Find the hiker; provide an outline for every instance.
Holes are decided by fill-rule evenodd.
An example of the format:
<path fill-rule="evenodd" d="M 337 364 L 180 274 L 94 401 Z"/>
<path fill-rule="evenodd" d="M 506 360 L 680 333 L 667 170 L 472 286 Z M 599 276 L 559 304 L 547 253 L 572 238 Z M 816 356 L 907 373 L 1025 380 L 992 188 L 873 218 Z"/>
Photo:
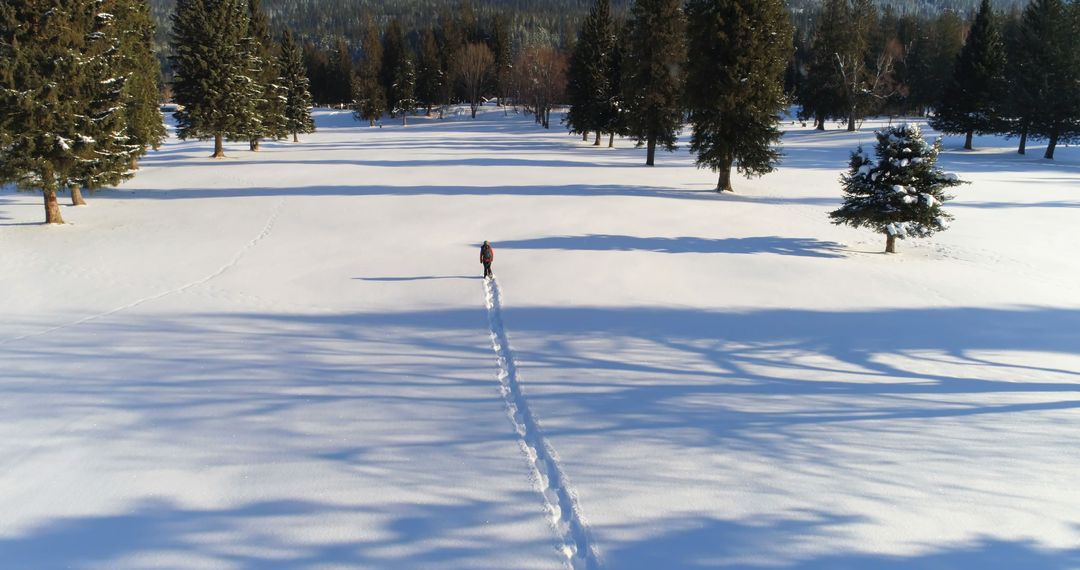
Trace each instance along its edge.
<path fill-rule="evenodd" d="M 491 265 L 493 261 L 493 248 L 486 239 L 480 249 L 480 260 L 484 267 L 484 277 L 487 278 L 493 277 L 491 269 Z"/>

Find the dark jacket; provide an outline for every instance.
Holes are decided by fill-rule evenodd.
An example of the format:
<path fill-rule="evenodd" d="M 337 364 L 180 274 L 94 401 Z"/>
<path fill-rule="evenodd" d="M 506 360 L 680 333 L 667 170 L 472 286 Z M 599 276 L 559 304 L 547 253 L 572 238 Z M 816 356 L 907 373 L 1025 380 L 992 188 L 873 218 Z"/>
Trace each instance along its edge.
<path fill-rule="evenodd" d="M 493 253 L 493 249 L 489 244 L 485 244 L 481 246 L 480 259 L 481 263 L 492 263 L 494 255 Z"/>

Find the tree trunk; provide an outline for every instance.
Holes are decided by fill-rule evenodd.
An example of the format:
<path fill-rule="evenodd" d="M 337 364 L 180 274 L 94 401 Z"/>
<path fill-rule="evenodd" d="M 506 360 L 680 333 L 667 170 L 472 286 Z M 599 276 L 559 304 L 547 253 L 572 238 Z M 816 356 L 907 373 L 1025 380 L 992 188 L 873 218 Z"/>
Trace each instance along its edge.
<path fill-rule="evenodd" d="M 886 250 L 884 251 L 887 253 L 896 253 L 895 245 L 896 245 L 896 235 L 887 234 Z"/>
<path fill-rule="evenodd" d="M 822 114 L 815 117 L 816 123 L 815 128 L 816 130 L 825 131 L 825 118 Z"/>
<path fill-rule="evenodd" d="M 214 152 L 211 158 L 224 158 L 225 156 L 223 146 L 223 136 L 220 132 L 215 135 L 215 143 Z"/>
<path fill-rule="evenodd" d="M 1051 132 L 1046 150 L 1044 156 L 1045 159 L 1053 159 L 1056 146 L 1059 140 L 1059 132 L 1057 127 L 1054 127 Z"/>
<path fill-rule="evenodd" d="M 402 114 L 403 126 L 407 126 L 407 114 L 405 113 Z"/>
<path fill-rule="evenodd" d="M 293 134 L 293 141 L 294 143 L 298 143 L 298 133 L 294 131 L 292 134 Z"/>
<path fill-rule="evenodd" d="M 260 150 L 260 140 L 258 139 L 252 139 L 249 143 L 249 148 L 251 151 L 256 152 Z"/>
<path fill-rule="evenodd" d="M 129 170 L 135 171 L 134 170 L 139 170 L 138 160 L 139 159 L 132 157 L 129 163 Z"/>
<path fill-rule="evenodd" d="M 969 129 L 966 133 L 966 137 L 964 147 L 965 150 L 972 150 L 973 130 Z"/>
<path fill-rule="evenodd" d="M 654 166 L 655 153 L 656 147 L 656 140 L 655 136 L 649 136 L 647 142 L 647 153 L 646 166 Z"/>
<path fill-rule="evenodd" d="M 854 132 L 856 129 L 856 121 L 854 108 L 849 115 L 848 121 L 847 132 Z"/>
<path fill-rule="evenodd" d="M 587 142 L 588 140 L 588 132 L 583 132 L 582 134 L 582 138 L 583 142 Z"/>
<path fill-rule="evenodd" d="M 369 128 L 374 127 L 375 125 L 375 121 L 372 117 L 372 119 L 369 119 Z"/>
<path fill-rule="evenodd" d="M 85 206 L 86 202 L 83 197 L 81 190 L 81 188 L 78 184 L 74 184 L 70 186 L 72 206 Z"/>
<path fill-rule="evenodd" d="M 56 194 L 56 183 L 53 169 L 51 163 L 47 163 L 42 167 L 43 191 L 44 204 L 47 224 L 64 224 L 61 214 Z"/>
<path fill-rule="evenodd" d="M 612 133 L 609 133 L 609 141 L 608 148 L 613 148 L 614 136 L 614 132 L 610 132 Z"/>
<path fill-rule="evenodd" d="M 427 117 L 431 117 L 432 113 L 432 106 L 430 105 L 428 105 L 426 111 L 426 115 Z"/>
<path fill-rule="evenodd" d="M 471 105 L 471 118 L 475 120 L 477 109 L 477 105 L 473 102 Z"/>
<path fill-rule="evenodd" d="M 734 192 L 731 183 L 731 172 L 733 160 L 731 157 L 724 157 L 718 170 L 718 179 L 717 192 L 722 192 L 726 191 L 730 192 Z"/>
<path fill-rule="evenodd" d="M 1022 155 L 1026 155 L 1026 145 L 1028 134 L 1028 127 L 1025 125 L 1022 130 L 1018 150 L 1018 154 Z"/>
<path fill-rule="evenodd" d="M 599 130 L 596 133 L 595 140 L 593 146 L 600 146 L 600 142 L 602 134 Z"/>

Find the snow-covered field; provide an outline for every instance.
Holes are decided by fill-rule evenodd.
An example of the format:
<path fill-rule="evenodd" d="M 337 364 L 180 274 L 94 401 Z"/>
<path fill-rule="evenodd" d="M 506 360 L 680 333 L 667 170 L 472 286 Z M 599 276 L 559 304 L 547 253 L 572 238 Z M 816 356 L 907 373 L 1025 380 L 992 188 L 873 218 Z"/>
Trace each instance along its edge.
<path fill-rule="evenodd" d="M 899 242 L 899 256 L 883 256 L 884 237 L 829 224 L 825 214 L 840 203 L 838 177 L 856 143 L 873 144 L 871 123 L 857 134 L 790 127 L 781 170 L 758 180 L 738 180 L 737 195 L 715 195 L 713 173 L 695 169 L 687 152 L 661 156 L 652 170 L 626 140 L 612 151 L 492 110 L 480 117 L 366 128 L 342 112 L 321 111 L 318 131 L 300 143 L 269 143 L 257 154 L 233 144 L 229 160 L 210 161 L 208 143 L 170 141 L 122 188 L 93 195 L 87 208 L 65 208 L 66 227 L 43 227 L 40 195 L 0 191 L 0 569 L 228 568 L 519 569 L 577 566 L 616 569 L 723 568 L 845 569 L 936 568 L 1080 568 L 1080 151 L 1063 147 L 1053 162 L 1015 155 L 1013 141 L 977 137 L 973 153 L 948 138 L 941 164 L 973 184 L 957 188 L 952 229 L 929 240 Z M 477 246 L 486 238 L 494 243 L 496 284 L 481 281 Z"/>

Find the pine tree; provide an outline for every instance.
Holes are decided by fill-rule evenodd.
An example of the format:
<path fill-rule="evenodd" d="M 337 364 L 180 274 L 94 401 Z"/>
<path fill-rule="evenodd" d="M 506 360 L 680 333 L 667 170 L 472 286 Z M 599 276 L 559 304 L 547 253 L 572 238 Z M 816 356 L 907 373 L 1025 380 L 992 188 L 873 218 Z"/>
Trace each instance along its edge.
<path fill-rule="evenodd" d="M 444 79 L 440 62 L 439 48 L 434 30 L 428 28 L 422 34 L 419 53 L 417 54 L 416 77 L 416 97 L 418 105 L 426 108 L 426 115 L 430 117 L 432 107 L 439 103 L 442 92 Z"/>
<path fill-rule="evenodd" d="M 616 37 L 610 10 L 610 0 L 597 0 L 582 26 L 570 62 L 568 92 L 570 107 L 565 120 L 571 132 L 587 136 L 591 131 L 596 133 L 595 145 L 599 146 L 601 133 L 612 131 L 618 119 L 617 95 L 614 91 L 612 81 L 615 70 L 613 63 Z"/>
<path fill-rule="evenodd" d="M 315 131 L 315 126 L 311 116 L 312 100 L 309 88 L 309 80 L 307 76 L 301 49 L 295 42 L 290 31 L 285 29 L 281 42 L 279 53 L 278 67 L 281 73 L 279 83 L 283 86 L 285 94 L 285 102 L 283 111 L 285 132 L 292 134 L 293 142 L 298 142 L 298 133 L 310 133 Z"/>
<path fill-rule="evenodd" d="M 86 64 L 96 17 L 96 3 L 88 0 L 7 0 L 0 4 L 0 145 L 0 183 L 12 183 L 24 190 L 39 189 L 43 192 L 46 224 L 64 224 L 57 199 L 58 187 L 70 181 L 79 162 L 93 152 L 94 141 L 80 131 L 92 111 L 85 90 L 95 77 Z"/>
<path fill-rule="evenodd" d="M 1027 142 L 1037 101 L 1037 93 L 1030 90 L 1025 78 L 1032 66 L 1031 58 L 1023 46 L 1022 20 L 1018 14 L 1013 14 L 1005 23 L 1003 34 L 1007 54 L 1006 61 L 1006 72 L 1007 92 L 1003 114 L 1004 132 L 1008 137 L 1019 136 L 1018 154 L 1025 155 Z"/>
<path fill-rule="evenodd" d="M 451 11 L 445 9 L 440 13 L 439 22 L 439 30 L 437 36 L 439 43 L 443 81 L 442 85 L 443 91 L 441 99 L 444 105 L 448 105 L 458 100 L 458 79 L 460 75 L 460 53 L 464 49 L 467 39 L 459 18 Z M 440 119 L 443 115 L 440 108 Z"/>
<path fill-rule="evenodd" d="M 120 49 L 125 34 L 115 14 L 121 9 L 117 0 L 99 0 L 88 4 L 80 10 L 87 36 L 80 58 L 82 65 L 78 77 L 65 79 L 71 83 L 82 111 L 76 118 L 77 126 L 83 144 L 77 160 L 60 185 L 69 187 L 73 205 L 85 205 L 82 188 L 92 191 L 103 187 L 115 185 L 132 176 L 130 165 L 141 150 L 127 135 L 126 112 L 129 96 L 126 85 L 133 71 L 125 67 L 126 62 Z"/>
<path fill-rule="evenodd" d="M 178 0 L 172 18 L 172 62 L 175 73 L 173 83 L 174 98 L 182 109 L 173 114 L 177 122 L 177 135 L 181 140 L 193 138 L 200 140 L 215 139 L 214 158 L 224 157 L 223 139 L 247 140 L 246 133 L 250 131 L 252 122 L 256 120 L 254 102 L 261 94 L 251 76 L 254 58 L 248 34 L 248 8 L 246 0 Z"/>
<path fill-rule="evenodd" d="M 1077 9 L 1066 5 L 1062 0 L 1033 0 L 1024 11 L 1020 33 L 1020 56 L 1027 62 L 1021 81 L 1032 105 L 1030 131 L 1033 136 L 1048 140 L 1044 158 L 1053 159 L 1057 143 L 1080 137 L 1080 53 L 1076 39 L 1080 34 L 1080 20 Z"/>
<path fill-rule="evenodd" d="M 398 84 L 398 79 L 404 75 L 409 59 L 407 46 L 405 42 L 404 32 L 399 21 L 395 19 L 390 22 L 383 39 L 382 63 L 380 79 L 386 94 L 386 102 L 392 117 L 397 117 L 399 110 L 399 104 L 404 94 L 402 90 L 407 86 Z"/>
<path fill-rule="evenodd" d="M 781 154 L 773 147 L 782 135 L 778 127 L 779 114 L 787 104 L 783 89 L 783 76 L 792 47 L 792 28 L 783 0 L 692 0 L 687 4 L 688 58 L 685 96 L 693 129 L 690 146 L 699 167 L 707 167 L 719 173 L 717 191 L 731 191 L 731 170 L 733 165 L 744 175 L 762 175 L 772 171 Z"/>
<path fill-rule="evenodd" d="M 261 138 L 281 139 L 287 135 L 286 127 L 285 108 L 287 96 L 284 86 L 280 84 L 281 72 L 278 66 L 277 46 L 270 35 L 268 18 L 261 6 L 261 0 L 248 0 L 249 14 L 249 27 L 248 34 L 254 54 L 252 77 L 260 94 L 255 100 L 254 111 L 258 121 L 252 121 L 248 134 L 250 150 L 258 152 Z"/>
<path fill-rule="evenodd" d="M 491 31 L 490 46 L 494 56 L 493 81 L 497 104 L 501 106 L 505 104 L 505 100 L 509 91 L 511 82 L 513 57 L 512 52 L 512 41 L 510 33 L 510 20 L 506 15 L 501 13 L 494 16 L 491 25 Z"/>
<path fill-rule="evenodd" d="M 160 66 L 153 49 L 155 30 L 148 3 L 142 0 L 123 0 L 118 3 L 116 14 L 117 26 L 123 34 L 119 46 L 123 66 L 130 74 L 125 83 L 125 122 L 129 143 L 137 148 L 129 166 L 133 169 L 137 168 L 137 159 L 151 149 L 157 150 L 167 136 L 159 103 L 160 98 L 158 84 Z"/>
<path fill-rule="evenodd" d="M 373 20 L 369 18 L 366 23 L 362 43 L 363 57 L 354 81 L 355 99 L 353 103 L 354 114 L 358 120 L 367 120 L 372 127 L 380 119 L 387 108 L 385 93 L 380 79 L 383 59 L 382 42 L 379 32 Z"/>
<path fill-rule="evenodd" d="M 937 130 L 947 133 L 964 133 L 966 137 L 964 147 L 970 151 L 974 132 L 981 134 L 999 131 L 1006 90 L 1005 75 L 1005 51 L 989 0 L 983 0 L 954 69 L 953 77 L 946 89 L 944 98 L 930 124 Z"/>
<path fill-rule="evenodd" d="M 646 166 L 653 166 L 657 145 L 670 152 L 676 148 L 676 139 L 682 124 L 681 100 L 686 53 L 685 48 L 685 21 L 681 0 L 636 0 L 631 10 L 628 28 L 628 52 L 624 59 L 623 91 L 626 104 L 628 131 L 639 147 L 644 144 L 647 148 Z"/>
<path fill-rule="evenodd" d="M 339 36 L 336 40 L 333 52 L 331 56 L 329 73 L 330 89 L 333 104 L 341 105 L 350 103 L 356 98 L 353 79 L 354 73 L 353 57 L 348 45 L 344 38 Z"/>
<path fill-rule="evenodd" d="M 915 237 L 927 237 L 946 228 L 951 217 L 942 210 L 942 204 L 952 198 L 945 193 L 946 189 L 962 183 L 956 176 L 942 172 L 936 165 L 941 141 L 930 144 L 926 142 L 917 126 L 905 124 L 884 129 L 876 133 L 876 160 L 867 155 L 861 147 L 852 154 L 848 172 L 841 177 L 845 194 L 843 207 L 829 214 L 834 224 L 869 228 L 886 235 L 886 253 L 895 253 L 896 238 Z"/>
<path fill-rule="evenodd" d="M 393 113 L 402 117 L 402 124 L 407 125 L 407 116 L 414 112 L 417 106 L 415 95 L 415 87 L 416 79 L 412 59 L 412 52 L 406 47 L 403 54 L 403 61 L 398 65 L 392 86 L 397 100 Z"/>
<path fill-rule="evenodd" d="M 845 102 L 844 80 L 839 63 L 844 60 L 850 60 L 853 54 L 863 55 L 857 43 L 856 29 L 850 26 L 851 12 L 849 0 L 825 0 L 818 18 L 818 24 L 811 39 L 811 54 L 806 79 L 799 97 L 801 107 L 800 116 L 813 119 L 816 129 L 824 131 L 826 119 L 845 117 L 848 108 Z"/>

